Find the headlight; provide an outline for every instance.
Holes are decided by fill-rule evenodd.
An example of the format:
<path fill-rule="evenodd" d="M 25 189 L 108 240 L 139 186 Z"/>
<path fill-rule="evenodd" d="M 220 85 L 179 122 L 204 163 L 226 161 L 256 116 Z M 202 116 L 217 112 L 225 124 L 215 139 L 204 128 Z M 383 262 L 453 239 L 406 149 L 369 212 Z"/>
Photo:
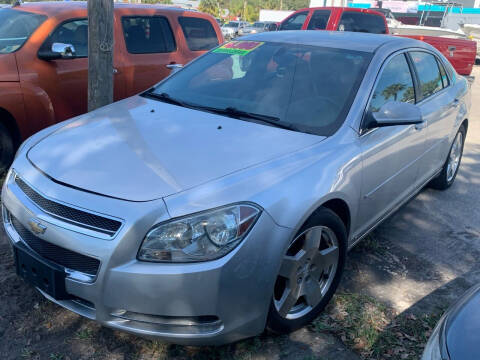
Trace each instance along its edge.
<path fill-rule="evenodd" d="M 440 319 L 440 320 L 436 326 L 429 339 L 423 353 L 421 360 L 448 360 L 449 358 L 444 349 L 445 345 L 443 344 L 444 340 L 442 334 L 444 330 L 445 322 L 445 316 Z"/>
<path fill-rule="evenodd" d="M 260 214 L 260 210 L 255 206 L 248 204 L 238 204 L 201 213 L 161 224 L 151 229 L 146 236 L 141 246 L 137 256 L 139 260 L 155 262 L 192 262 L 212 260 L 225 255 L 237 246 L 250 230 Z"/>

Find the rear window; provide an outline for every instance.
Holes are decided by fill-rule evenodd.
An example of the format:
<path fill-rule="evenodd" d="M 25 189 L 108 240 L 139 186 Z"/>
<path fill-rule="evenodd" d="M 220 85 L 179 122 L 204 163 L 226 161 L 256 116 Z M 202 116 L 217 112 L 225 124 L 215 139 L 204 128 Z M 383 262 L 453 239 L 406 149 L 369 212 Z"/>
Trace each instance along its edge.
<path fill-rule="evenodd" d="M 0 54 L 5 54 L 14 52 L 23 46 L 32 33 L 37 29 L 40 24 L 44 22 L 47 17 L 43 15 L 36 14 L 7 8 L 0 9 Z"/>
<path fill-rule="evenodd" d="M 378 15 L 366 13 L 349 11 L 345 11 L 342 15 L 338 28 L 339 31 L 362 32 L 369 33 L 382 34 L 386 34 L 387 32 L 385 23 L 384 18 Z"/>
<path fill-rule="evenodd" d="M 208 20 L 200 18 L 192 17 L 179 17 L 179 22 L 190 50 L 193 51 L 209 50 L 215 47 L 219 44 L 217 36 L 214 29 L 212 25 Z"/>
<path fill-rule="evenodd" d="M 176 51 L 176 45 L 174 35 L 167 19 L 162 16 L 154 16 L 150 17 L 144 16 L 142 17 L 122 17 L 122 24 L 127 50 L 127 51 L 132 54 L 165 53 Z"/>
<path fill-rule="evenodd" d="M 316 10 L 313 14 L 308 25 L 308 30 L 324 30 L 326 29 L 331 12 L 330 10 Z"/>

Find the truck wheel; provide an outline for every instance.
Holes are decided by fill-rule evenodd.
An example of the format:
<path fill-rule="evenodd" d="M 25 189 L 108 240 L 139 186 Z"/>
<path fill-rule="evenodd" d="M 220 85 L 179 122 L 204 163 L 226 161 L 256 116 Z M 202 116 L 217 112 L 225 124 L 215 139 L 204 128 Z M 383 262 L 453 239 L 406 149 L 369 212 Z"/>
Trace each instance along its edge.
<path fill-rule="evenodd" d="M 14 155 L 14 146 L 12 138 L 7 128 L 0 122 L 0 174 L 6 171 L 12 163 Z"/>
<path fill-rule="evenodd" d="M 312 321 L 327 305 L 334 293 L 340 281 L 346 259 L 347 245 L 347 232 L 344 223 L 333 211 L 322 207 L 304 224 L 286 251 L 277 277 L 271 303 L 266 328 L 276 333 L 288 333 L 296 330 Z"/>
<path fill-rule="evenodd" d="M 447 158 L 441 171 L 439 175 L 431 181 L 429 185 L 433 188 L 439 190 L 444 190 L 450 187 L 453 183 L 455 179 L 459 169 L 463 153 L 463 150 L 466 132 L 465 128 L 462 124 L 452 144 Z"/>

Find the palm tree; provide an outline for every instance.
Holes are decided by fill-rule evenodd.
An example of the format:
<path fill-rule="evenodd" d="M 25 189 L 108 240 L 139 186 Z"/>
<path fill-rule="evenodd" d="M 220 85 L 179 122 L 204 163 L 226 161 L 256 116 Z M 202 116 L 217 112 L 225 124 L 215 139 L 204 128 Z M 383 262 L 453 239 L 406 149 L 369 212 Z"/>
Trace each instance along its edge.
<path fill-rule="evenodd" d="M 395 102 L 397 99 L 398 94 L 406 88 L 406 84 L 394 83 L 386 88 L 382 91 L 382 96 L 387 100 L 393 97 Z"/>

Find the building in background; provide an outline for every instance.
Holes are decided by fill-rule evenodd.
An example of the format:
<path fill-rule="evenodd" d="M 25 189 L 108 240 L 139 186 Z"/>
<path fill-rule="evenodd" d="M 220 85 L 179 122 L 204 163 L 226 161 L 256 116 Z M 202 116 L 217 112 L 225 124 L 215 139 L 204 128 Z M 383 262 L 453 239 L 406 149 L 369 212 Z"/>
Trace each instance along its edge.
<path fill-rule="evenodd" d="M 259 21 L 264 22 L 280 22 L 284 20 L 287 17 L 295 11 L 274 10 L 269 10 L 261 9 L 259 15 Z"/>

